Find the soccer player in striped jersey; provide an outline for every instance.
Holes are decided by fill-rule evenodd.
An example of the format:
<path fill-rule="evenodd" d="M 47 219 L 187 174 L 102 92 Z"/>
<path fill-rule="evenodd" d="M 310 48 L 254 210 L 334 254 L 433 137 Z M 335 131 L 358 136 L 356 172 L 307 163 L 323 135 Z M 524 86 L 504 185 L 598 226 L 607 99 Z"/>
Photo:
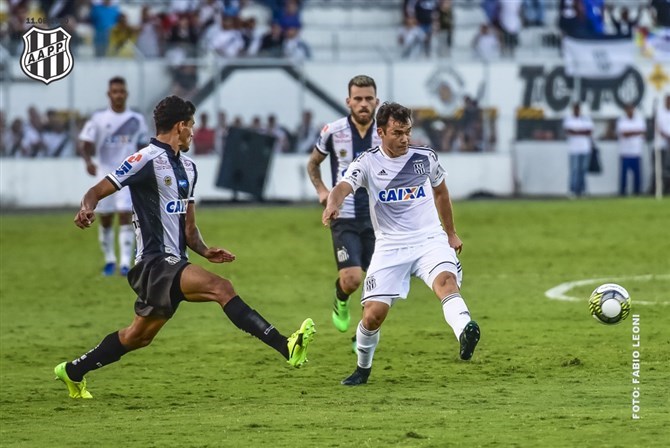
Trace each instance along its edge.
<path fill-rule="evenodd" d="M 376 116 L 381 145 L 366 151 L 350 164 L 344 177 L 330 193 L 321 219 L 326 226 L 338 217 L 341 205 L 346 197 L 362 187 L 366 187 L 371 203 L 371 216 L 376 236 L 375 250 L 364 281 L 363 316 L 357 327 L 357 369 L 341 383 L 352 387 L 366 383 L 371 371 L 373 356 L 380 337 L 380 328 L 393 304 L 399 299 L 405 299 L 409 291 L 411 274 L 421 279 L 434 291 L 441 303 L 444 316 L 460 343 L 460 358 L 467 361 L 471 358 L 480 337 L 480 331 L 476 322 L 471 320 L 470 313 L 460 293 L 462 274 L 457 254 L 462 248 L 462 243 L 456 232 L 449 193 L 445 181 L 446 174 L 433 150 L 427 147 L 410 146 L 409 142 L 412 128 L 411 111 L 396 103 L 385 103 L 380 108 Z"/>
<path fill-rule="evenodd" d="M 55 367 L 55 376 L 66 384 L 71 398 L 92 398 L 84 377 L 88 372 L 118 361 L 127 352 L 148 346 L 159 331 L 175 313 L 180 302 L 217 302 L 231 321 L 240 329 L 256 337 L 285 357 L 290 365 L 299 367 L 306 362 L 307 348 L 316 330 L 312 319 L 305 319 L 300 328 L 287 338 L 240 298 L 230 281 L 188 262 L 186 247 L 213 263 L 233 262 L 236 257 L 225 249 L 209 246 L 204 241 L 196 224 L 194 191 L 198 176 L 195 163 L 185 155 L 192 140 L 195 108 L 193 104 L 176 96 L 171 96 L 162 100 L 155 108 L 154 115 L 157 135 L 147 147 L 125 159 L 119 167 L 86 192 L 74 220 L 76 225 L 83 229 L 90 227 L 95 218 L 95 210 L 100 200 L 128 185 L 134 204 L 133 220 L 137 239 L 136 265 L 128 272 L 128 281 L 137 295 L 134 320 L 129 326 L 109 334 L 95 347 L 72 362 L 64 362 Z"/>
<path fill-rule="evenodd" d="M 327 124 L 323 129 L 308 162 L 307 170 L 311 180 L 317 191 L 320 203 L 325 206 L 329 191 L 321 178 L 320 165 L 329 156 L 333 186 L 342 179 L 350 163 L 364 151 L 380 143 L 374 118 L 374 114 L 379 103 L 377 98 L 375 80 L 362 74 L 351 79 L 348 85 L 348 95 L 346 102 L 351 112 L 348 116 Z M 348 297 L 357 290 L 363 278 L 363 271 L 367 270 L 374 248 L 374 231 L 370 218 L 368 196 L 362 188 L 358 193 L 345 198 L 338 218 L 331 223 L 331 232 L 335 257 L 339 273 L 335 283 L 335 293 L 332 316 L 333 323 L 340 332 L 347 331 L 350 321 Z"/>
<path fill-rule="evenodd" d="M 148 143 L 148 131 L 144 118 L 141 114 L 126 107 L 128 95 L 125 78 L 115 77 L 109 80 L 107 95 L 111 105 L 106 109 L 95 112 L 85 124 L 79 136 L 79 151 L 85 161 L 87 172 L 93 176 L 110 172 L 120 165 L 123 161 Z M 97 209 L 100 219 L 100 225 L 98 229 L 98 237 L 105 261 L 102 275 L 111 276 L 117 271 L 117 259 L 115 251 L 115 237 L 113 223 L 114 213 L 118 214 L 119 228 L 118 240 L 119 246 L 119 273 L 124 276 L 129 272 L 133 251 L 134 233 L 132 225 L 132 203 L 129 188 L 123 188 L 101 201 Z M 93 155 L 97 156 L 98 166 L 93 161 Z"/>

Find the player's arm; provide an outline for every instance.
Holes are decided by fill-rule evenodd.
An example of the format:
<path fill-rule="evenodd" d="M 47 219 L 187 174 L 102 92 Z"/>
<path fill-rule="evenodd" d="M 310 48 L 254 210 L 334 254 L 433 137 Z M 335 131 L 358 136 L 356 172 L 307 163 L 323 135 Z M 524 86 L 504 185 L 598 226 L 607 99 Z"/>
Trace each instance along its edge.
<path fill-rule="evenodd" d="M 83 229 L 89 227 L 95 221 L 95 215 L 94 211 L 99 201 L 117 191 L 116 187 L 109 179 L 104 178 L 86 192 L 81 202 L 80 209 L 77 213 L 74 220 L 75 223 L 78 227 Z"/>
<path fill-rule="evenodd" d="M 337 218 L 339 214 L 339 210 L 345 198 L 354 191 L 352 185 L 345 181 L 340 181 L 330 192 L 327 198 L 327 202 L 322 217 L 322 221 L 325 226 L 328 226 L 331 220 Z"/>
<path fill-rule="evenodd" d="M 95 147 L 94 143 L 89 141 L 79 140 L 77 146 L 77 150 L 83 159 L 85 163 L 87 171 L 90 175 L 95 176 L 97 172 L 97 166 L 93 163 L 92 158 L 95 153 Z"/>
<path fill-rule="evenodd" d="M 437 187 L 433 187 L 433 191 L 434 199 L 437 211 L 444 228 L 448 236 L 448 240 L 451 247 L 455 249 L 459 253 L 461 252 L 463 244 L 456 232 L 453 216 L 453 210 L 448 189 L 445 182 L 443 180 Z"/>
<path fill-rule="evenodd" d="M 231 262 L 235 260 L 235 255 L 222 248 L 210 247 L 206 244 L 196 224 L 195 215 L 195 202 L 190 202 L 187 208 L 186 218 L 185 233 L 186 243 L 189 248 L 206 259 L 213 263 L 218 263 Z"/>
<path fill-rule="evenodd" d="M 327 156 L 322 153 L 315 147 L 310 156 L 307 166 L 307 170 L 310 180 L 314 186 L 318 195 L 319 201 L 321 204 L 325 206 L 329 194 L 329 190 L 324 183 L 321 176 L 320 166 Z"/>

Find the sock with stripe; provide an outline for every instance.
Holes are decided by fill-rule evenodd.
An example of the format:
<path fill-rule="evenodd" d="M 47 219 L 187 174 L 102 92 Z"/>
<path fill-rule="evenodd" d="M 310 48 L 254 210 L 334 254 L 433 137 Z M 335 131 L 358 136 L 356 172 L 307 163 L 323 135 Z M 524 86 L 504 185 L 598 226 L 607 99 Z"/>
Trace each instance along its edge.
<path fill-rule="evenodd" d="M 97 346 L 75 360 L 67 363 L 65 368 L 68 376 L 72 381 L 80 382 L 86 373 L 90 371 L 95 370 L 115 362 L 129 351 L 122 345 L 117 331 L 106 336 Z"/>
<path fill-rule="evenodd" d="M 452 327 L 457 339 L 458 339 L 465 326 L 471 319 L 469 311 L 460 293 L 453 293 L 443 298 L 441 302 L 444 316 L 447 323 Z"/>
<path fill-rule="evenodd" d="M 222 309 L 234 325 L 242 330 L 256 337 L 279 352 L 288 360 L 289 354 L 287 344 L 287 338 L 278 332 L 276 328 L 268 322 L 257 312 L 249 307 L 239 296 L 234 296 Z"/>
<path fill-rule="evenodd" d="M 380 338 L 380 329 L 371 331 L 366 329 L 363 325 L 362 321 L 360 321 L 357 328 L 356 337 L 358 360 L 357 365 L 361 368 L 367 369 L 371 368 L 375 350 Z"/>

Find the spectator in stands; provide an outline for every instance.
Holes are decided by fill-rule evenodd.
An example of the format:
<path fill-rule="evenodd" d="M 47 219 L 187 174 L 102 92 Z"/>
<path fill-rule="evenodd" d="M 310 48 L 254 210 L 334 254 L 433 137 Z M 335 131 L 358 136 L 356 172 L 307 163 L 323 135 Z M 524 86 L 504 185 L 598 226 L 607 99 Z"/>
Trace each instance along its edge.
<path fill-rule="evenodd" d="M 245 46 L 244 40 L 241 33 L 236 26 L 236 18 L 232 16 L 222 15 L 221 28 L 214 34 L 210 43 L 210 49 L 214 50 L 218 55 L 227 58 L 235 58 L 241 55 Z"/>
<path fill-rule="evenodd" d="M 460 152 L 481 152 L 483 149 L 483 120 L 482 111 L 477 101 L 468 96 L 465 96 L 463 109 L 459 124 L 460 138 Z"/>
<path fill-rule="evenodd" d="M 250 17 L 242 21 L 241 33 L 244 43 L 244 53 L 248 56 L 254 56 L 258 54 L 260 48 L 262 36 L 256 26 L 256 21 L 255 17 Z"/>
<path fill-rule="evenodd" d="M 33 26 L 28 23 L 28 7 L 21 3 L 11 7 L 10 10 L 8 25 L 9 45 L 9 52 L 13 55 L 20 55 L 22 51 L 24 43 L 23 42 L 23 34 Z"/>
<path fill-rule="evenodd" d="M 583 3 L 587 27 L 590 37 L 595 38 L 604 36 L 604 8 L 605 10 L 604 0 L 581 0 Z"/>
<path fill-rule="evenodd" d="M 59 0 L 40 0 L 39 2 L 40 8 L 49 19 L 63 19 L 78 16 L 78 9 L 80 5 L 80 2 Z"/>
<path fill-rule="evenodd" d="M 148 6 L 143 6 L 141 14 L 141 21 L 136 46 L 144 58 L 158 58 L 161 54 L 161 48 L 163 40 L 162 30 L 158 18 L 152 12 Z"/>
<path fill-rule="evenodd" d="M 217 154 L 223 154 L 225 148 L 225 144 L 229 129 L 227 121 L 227 114 L 223 111 L 219 111 L 217 115 L 217 125 L 215 131 L 215 143 L 214 147 Z M 236 117 L 240 120 L 238 127 L 242 126 L 240 117 Z"/>
<path fill-rule="evenodd" d="M 586 24 L 584 6 L 581 0 L 559 0 L 559 27 L 564 35 L 577 38 L 587 38 L 589 33 Z"/>
<path fill-rule="evenodd" d="M 104 0 L 100 3 L 92 3 L 90 13 L 90 20 L 94 30 L 94 37 L 95 55 L 98 57 L 103 57 L 107 55 L 110 33 L 111 30 L 117 22 L 121 13 L 118 5 L 110 0 Z"/>
<path fill-rule="evenodd" d="M 486 24 L 481 24 L 479 32 L 474 39 L 472 45 L 474 51 L 475 57 L 483 61 L 488 62 L 500 58 L 500 41 L 497 32 L 493 28 Z"/>
<path fill-rule="evenodd" d="M 46 114 L 47 116 L 47 121 L 42 133 L 42 140 L 43 144 L 40 153 L 36 156 L 47 157 L 75 157 L 75 146 L 66 127 L 66 121 L 64 116 L 54 110 L 48 110 Z"/>
<path fill-rule="evenodd" d="M 294 28 L 301 29 L 302 27 L 300 16 L 299 4 L 298 4 L 297 0 L 286 0 L 284 7 L 278 21 L 282 29 L 282 30 L 286 31 L 290 28 Z"/>
<path fill-rule="evenodd" d="M 313 119 L 313 115 L 311 111 L 305 110 L 302 115 L 302 120 L 296 130 L 296 152 L 303 154 L 311 152 L 315 145 L 320 131 L 319 127 L 314 124 Z"/>
<path fill-rule="evenodd" d="M 627 194 L 628 174 L 629 170 L 633 176 L 633 181 L 632 186 L 634 195 L 639 195 L 641 191 L 641 158 L 644 147 L 646 128 L 646 124 L 643 116 L 635 111 L 634 105 L 626 105 L 624 109 L 625 113 L 617 120 L 616 131 L 618 136 L 620 160 L 620 182 L 619 195 L 624 196 Z"/>
<path fill-rule="evenodd" d="M 638 23 L 642 14 L 642 7 L 639 7 L 635 19 L 631 18 L 629 9 L 625 6 L 621 7 L 619 13 L 619 19 L 615 17 L 614 7 L 611 5 L 607 5 L 606 10 L 609 16 L 615 31 L 614 35 L 621 37 L 626 37 L 631 38 L 634 30 Z"/>
<path fill-rule="evenodd" d="M 117 22 L 110 31 L 108 51 L 107 56 L 133 57 L 134 53 L 134 49 L 137 35 L 137 30 L 129 25 L 125 14 L 121 13 L 118 18 Z"/>
<path fill-rule="evenodd" d="M 196 122 L 197 128 L 194 132 L 193 137 L 194 154 L 199 155 L 204 155 L 213 153 L 215 144 L 215 130 L 208 126 L 208 115 L 205 111 L 200 114 L 199 120 Z"/>
<path fill-rule="evenodd" d="M 544 18 L 545 0 L 523 0 L 523 4 L 522 9 L 525 21 L 526 26 L 536 26 L 540 27 L 544 26 Z"/>
<path fill-rule="evenodd" d="M 252 116 L 252 120 L 249 127 L 250 130 L 253 130 L 261 133 L 265 131 L 262 125 L 260 116 Z"/>
<path fill-rule="evenodd" d="M 500 29 L 502 33 L 502 54 L 505 56 L 513 57 L 515 49 L 518 44 L 518 36 L 522 28 L 521 13 L 522 0 L 505 0 L 500 2 L 499 11 L 499 17 Z"/>
<path fill-rule="evenodd" d="M 413 16 L 406 16 L 404 19 L 404 24 L 399 33 L 398 40 L 401 51 L 401 57 L 404 59 L 417 59 L 424 51 L 427 37 L 423 29 L 419 26 L 415 17 Z"/>
<path fill-rule="evenodd" d="M 454 16 L 452 0 L 441 0 L 439 6 L 437 20 L 435 28 L 437 30 L 438 40 L 438 55 L 441 57 L 449 56 L 452 45 L 452 40 L 454 24 Z"/>
<path fill-rule="evenodd" d="M 568 141 L 569 163 L 569 188 L 571 197 L 580 197 L 586 192 L 586 174 L 588 167 L 592 143 L 591 137 L 593 129 L 593 123 L 590 117 L 585 116 L 581 114 L 581 107 L 579 103 L 575 103 L 572 109 L 572 113 L 564 119 L 563 126 Z"/>
<path fill-rule="evenodd" d="M 311 50 L 307 44 L 300 36 L 300 32 L 299 28 L 290 27 L 285 30 L 285 35 L 283 47 L 283 53 L 285 57 L 295 62 L 301 62 L 311 58 Z"/>
<path fill-rule="evenodd" d="M 0 110 L 0 157 L 6 157 L 8 152 L 9 145 L 11 141 L 12 136 L 11 131 L 7 126 L 6 116 L 4 111 Z"/>
<path fill-rule="evenodd" d="M 269 114 L 268 119 L 267 126 L 264 131 L 271 136 L 275 137 L 275 142 L 273 148 L 273 152 L 276 154 L 281 153 L 285 153 L 289 151 L 289 138 L 288 134 L 284 128 L 278 123 L 274 114 Z"/>
<path fill-rule="evenodd" d="M 41 148 L 41 137 L 32 127 L 25 123 L 20 118 L 16 118 L 12 123 L 10 130 L 11 135 L 8 139 L 7 153 L 8 157 L 21 158 L 35 157 Z"/>
<path fill-rule="evenodd" d="M 244 127 L 244 123 L 242 117 L 238 115 L 236 116 L 235 116 L 232 123 L 230 127 L 242 128 Z M 260 127 L 260 119 L 258 116 L 258 123 Z"/>
<path fill-rule="evenodd" d="M 223 14 L 233 17 L 239 17 L 242 5 L 240 0 L 222 0 L 223 4 Z"/>
<path fill-rule="evenodd" d="M 204 0 L 200 5 L 198 11 L 198 28 L 201 33 L 206 29 L 213 24 L 216 24 L 223 11 L 223 7 L 222 3 L 218 0 Z"/>
<path fill-rule="evenodd" d="M 430 56 L 433 30 L 433 24 L 437 15 L 438 0 L 410 0 L 407 4 L 407 16 L 415 18 L 419 27 L 423 30 L 425 37 L 423 44 L 424 51 L 426 56 Z"/>
<path fill-rule="evenodd" d="M 282 29 L 278 22 L 273 22 L 269 31 L 262 37 L 258 55 L 264 57 L 281 57 L 283 54 L 283 46 L 284 38 Z"/>
<path fill-rule="evenodd" d="M 183 14 L 178 17 L 176 24 L 171 27 L 167 41 L 170 48 L 173 49 L 178 48 L 182 50 L 187 57 L 191 57 L 195 56 L 195 50 L 198 39 L 198 35 L 197 28 L 189 14 Z"/>
<path fill-rule="evenodd" d="M 659 28 L 670 28 L 670 0 L 650 0 L 650 8 L 655 26 Z"/>

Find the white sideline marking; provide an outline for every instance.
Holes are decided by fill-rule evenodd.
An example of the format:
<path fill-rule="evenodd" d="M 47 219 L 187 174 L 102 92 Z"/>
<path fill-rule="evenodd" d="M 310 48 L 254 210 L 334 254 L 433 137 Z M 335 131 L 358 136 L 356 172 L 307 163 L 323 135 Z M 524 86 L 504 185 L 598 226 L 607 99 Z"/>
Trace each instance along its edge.
<path fill-rule="evenodd" d="M 586 279 L 562 283 L 544 292 L 545 296 L 550 299 L 574 302 L 582 302 L 586 299 L 567 295 L 570 290 L 577 286 L 581 286 L 585 285 L 620 281 L 624 280 L 647 281 L 658 279 L 666 279 L 670 278 L 670 274 L 665 274 L 655 275 L 651 274 L 649 275 L 627 276 L 598 278 Z M 650 305 L 670 305 L 670 302 L 666 301 L 653 302 L 636 300 L 633 296 L 633 304 Z"/>

